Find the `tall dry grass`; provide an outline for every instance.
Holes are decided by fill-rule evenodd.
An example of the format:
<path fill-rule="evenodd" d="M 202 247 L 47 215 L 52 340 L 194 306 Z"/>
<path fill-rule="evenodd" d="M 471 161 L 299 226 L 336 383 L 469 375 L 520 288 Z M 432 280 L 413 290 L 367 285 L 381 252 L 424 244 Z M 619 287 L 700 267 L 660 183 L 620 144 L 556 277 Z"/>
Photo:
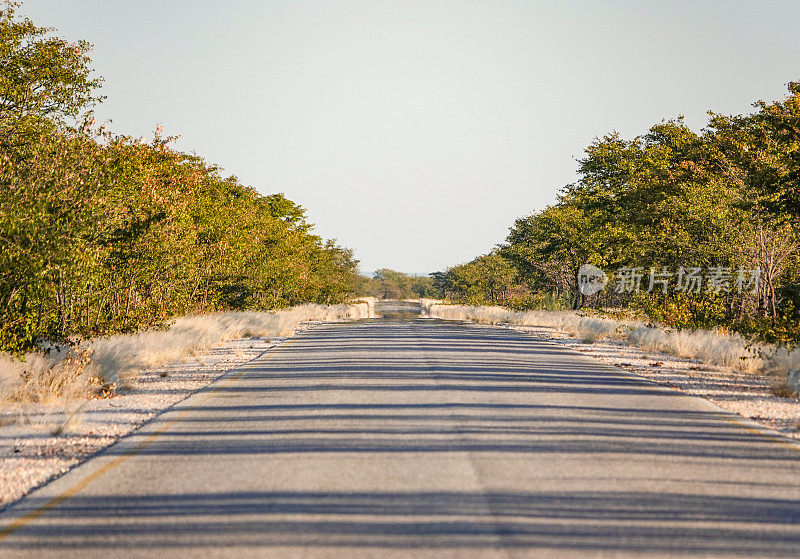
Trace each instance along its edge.
<path fill-rule="evenodd" d="M 596 316 L 590 316 L 568 311 L 513 311 L 500 307 L 478 307 L 443 304 L 433 300 L 422 300 L 423 312 L 432 317 L 453 320 L 463 320 L 487 324 L 502 324 L 549 327 L 572 335 L 589 343 L 605 339 L 614 340 L 652 352 L 659 352 L 750 373 L 766 373 L 785 375 L 789 369 L 800 368 L 800 350 L 790 350 L 767 345 L 754 345 L 738 334 L 711 330 L 677 330 L 651 326 L 640 320 L 621 320 Z"/>
<path fill-rule="evenodd" d="M 363 318 L 375 318 L 375 305 L 378 300 L 376 297 L 368 296 L 360 297 L 354 300 L 351 304 L 362 304 L 366 305 L 366 316 Z"/>
<path fill-rule="evenodd" d="M 51 403 L 60 399 L 75 399 L 113 390 L 121 377 L 130 377 L 143 370 L 175 361 L 197 350 L 210 347 L 228 340 L 247 337 L 286 337 L 292 335 L 299 324 L 312 321 L 340 321 L 374 317 L 373 301 L 358 301 L 350 304 L 327 306 L 308 304 L 274 312 L 229 312 L 181 317 L 173 320 L 167 329 L 127 334 L 89 340 L 74 347 L 50 347 L 48 352 L 35 352 L 27 355 L 24 361 L 0 354 L 0 401 L 23 403 Z"/>

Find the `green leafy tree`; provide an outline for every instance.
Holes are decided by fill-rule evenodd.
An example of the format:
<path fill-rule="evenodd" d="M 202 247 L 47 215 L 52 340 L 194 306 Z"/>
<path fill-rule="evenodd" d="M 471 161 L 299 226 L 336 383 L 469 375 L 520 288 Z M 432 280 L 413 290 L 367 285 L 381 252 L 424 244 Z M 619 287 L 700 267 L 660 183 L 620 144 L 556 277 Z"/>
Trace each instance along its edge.
<path fill-rule="evenodd" d="M 522 282 L 517 270 L 505 256 L 496 250 L 479 257 L 468 263 L 452 267 L 442 274 L 436 274 L 435 278 L 437 283 L 444 292 L 448 299 L 457 302 L 475 305 L 490 304 L 506 304 L 514 306 L 524 305 L 523 300 L 529 292 Z"/>
<path fill-rule="evenodd" d="M 44 340 L 68 342 L 77 337 L 125 332 L 160 324 L 177 314 L 233 309 L 271 309 L 307 302 L 333 303 L 345 300 L 355 291 L 357 262 L 352 252 L 314 234 L 303 208 L 280 194 L 263 196 L 234 177 L 222 178 L 217 167 L 171 148 L 172 139 L 157 132 L 151 143 L 93 128 L 91 116 L 84 113 L 98 99 L 93 93 L 100 80 L 91 77 L 88 43 L 69 43 L 27 20 L 16 17 L 17 4 L 6 4 L 0 15 L 0 215 L 0 349 L 20 354 Z"/>

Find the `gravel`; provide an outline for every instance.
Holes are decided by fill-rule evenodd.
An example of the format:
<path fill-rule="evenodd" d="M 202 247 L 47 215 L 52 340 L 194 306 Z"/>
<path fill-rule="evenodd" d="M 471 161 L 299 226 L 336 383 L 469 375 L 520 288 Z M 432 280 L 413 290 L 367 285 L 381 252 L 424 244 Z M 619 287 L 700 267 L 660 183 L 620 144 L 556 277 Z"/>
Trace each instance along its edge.
<path fill-rule="evenodd" d="M 612 340 L 586 342 L 549 327 L 527 326 L 508 326 L 514 329 L 563 345 L 610 365 L 615 366 L 659 384 L 669 386 L 687 394 L 707 399 L 724 409 L 749 419 L 791 438 L 800 439 L 800 399 L 774 396 L 771 390 L 769 377 L 706 364 L 696 361 L 665 354 L 644 351 L 636 347 Z"/>
<path fill-rule="evenodd" d="M 232 340 L 191 357 L 166 366 L 145 371 L 123 385 L 118 396 L 58 406 L 29 405 L 0 411 L 0 510 L 29 492 L 80 463 L 134 430 L 166 409 L 235 368 L 259 356 L 282 342 L 282 338 L 249 338 Z M 790 437 L 800 439 L 800 400 L 772 395 L 768 378 L 743 373 L 663 354 L 649 353 L 615 341 L 584 342 L 552 328 L 529 326 L 508 326 L 514 329 L 563 345 L 607 364 L 619 367 L 657 383 L 673 387 L 685 393 L 705 398 L 725 409 L 750 419 Z M 298 330 L 309 328 L 305 323 Z"/>
<path fill-rule="evenodd" d="M 65 472 L 136 429 L 166 409 L 235 368 L 261 355 L 282 342 L 283 338 L 248 338 L 229 341 L 183 360 L 142 372 L 133 379 L 122 383 L 119 395 L 110 398 L 56 405 L 24 405 L 0 410 L 0 510 L 19 499 L 35 488 Z M 309 324 L 303 324 L 296 331 L 308 328 Z"/>

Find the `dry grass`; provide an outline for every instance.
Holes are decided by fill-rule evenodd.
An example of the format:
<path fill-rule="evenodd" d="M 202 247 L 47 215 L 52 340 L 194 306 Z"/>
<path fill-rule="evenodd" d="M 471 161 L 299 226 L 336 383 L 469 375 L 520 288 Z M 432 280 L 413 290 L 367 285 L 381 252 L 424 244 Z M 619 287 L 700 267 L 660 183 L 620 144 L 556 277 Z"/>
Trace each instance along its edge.
<path fill-rule="evenodd" d="M 453 320 L 465 320 L 488 324 L 502 324 L 551 327 L 589 343 L 605 339 L 616 340 L 629 345 L 636 346 L 647 352 L 662 353 L 700 361 L 704 363 L 752 373 L 770 373 L 784 377 L 789 369 L 800 367 L 800 350 L 791 351 L 766 345 L 754 345 L 738 334 L 708 330 L 677 330 L 651 326 L 640 320 L 626 320 L 584 315 L 575 312 L 561 311 L 530 311 L 518 312 L 498 307 L 476 307 L 453 305 L 445 305 L 435 301 L 422 301 L 423 308 L 429 316 Z"/>
<path fill-rule="evenodd" d="M 309 304 L 273 312 L 230 312 L 181 317 L 174 320 L 168 329 L 94 339 L 72 348 L 51 348 L 49 353 L 35 352 L 27 355 L 24 361 L 14 359 L 6 355 L 0 355 L 0 400 L 9 403 L 32 403 L 49 404 L 59 400 L 69 400 L 112 396 L 120 384 L 120 376 L 124 378 L 123 386 L 129 386 L 138 372 L 174 361 L 227 340 L 248 337 L 286 337 L 291 335 L 300 323 L 312 321 L 336 321 L 369 318 L 372 314 L 372 302 L 358 301 L 352 304 L 326 306 Z"/>
<path fill-rule="evenodd" d="M 798 391 L 788 383 L 786 378 L 778 376 L 773 376 L 770 380 L 770 387 L 772 394 L 779 397 L 788 398 L 792 398 L 798 395 Z"/>
<path fill-rule="evenodd" d="M 355 304 L 361 304 L 366 305 L 365 316 L 360 318 L 375 318 L 375 305 L 378 300 L 376 297 L 366 296 L 364 297 L 360 297 L 352 302 Z"/>
<path fill-rule="evenodd" d="M 5 400 L 14 403 L 30 403 L 49 404 L 61 398 L 72 399 L 91 396 L 100 383 L 98 378 L 93 372 L 97 369 L 91 365 L 92 348 L 83 346 L 72 351 L 61 351 L 47 359 L 37 355 L 31 356 L 24 364 L 7 358 L 1 364 L 6 372 L 3 376 L 5 381 L 3 384 Z M 10 377 L 16 372 L 16 379 L 6 377 Z"/>

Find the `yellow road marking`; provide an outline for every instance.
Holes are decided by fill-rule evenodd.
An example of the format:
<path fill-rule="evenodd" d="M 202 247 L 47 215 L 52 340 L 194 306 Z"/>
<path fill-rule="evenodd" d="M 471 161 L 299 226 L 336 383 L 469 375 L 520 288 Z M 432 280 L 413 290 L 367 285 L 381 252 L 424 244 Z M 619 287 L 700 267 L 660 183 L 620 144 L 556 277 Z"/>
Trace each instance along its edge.
<path fill-rule="evenodd" d="M 247 367 L 242 371 L 220 383 L 198 402 L 190 407 L 184 409 L 173 419 L 146 437 L 142 442 L 94 472 L 88 475 L 46 503 L 23 516 L 13 521 L 0 531 L 0 542 L 6 538 L 14 532 L 39 518 L 49 511 L 57 507 L 80 492 L 90 484 L 130 458 L 140 453 L 166 431 L 188 413 L 196 409 L 206 402 L 227 386 L 240 378 L 247 372 Z M 263 360 L 267 359 L 276 353 L 283 347 L 297 338 L 290 338 L 262 357 L 256 359 Z M 241 367 L 246 367 L 250 363 L 246 363 Z"/>
<path fill-rule="evenodd" d="M 751 434 L 757 434 L 782 447 L 793 451 L 800 454 L 800 445 L 789 440 L 785 440 L 782 436 L 769 433 L 747 424 L 735 417 L 731 417 L 725 414 L 719 414 L 723 419 L 729 423 L 744 429 Z"/>
<path fill-rule="evenodd" d="M 224 381 L 208 393 L 202 400 L 190 407 L 183 410 L 173 419 L 148 436 L 141 443 L 94 472 L 88 475 L 43 505 L 12 522 L 0 531 L 0 542 L 19 529 L 29 524 L 63 503 L 80 492 L 90 484 L 130 458 L 140 453 L 186 414 L 196 409 L 226 387 L 243 376 L 247 371 L 246 367 L 244 370 Z M 736 418 L 720 412 L 720 417 L 729 423 L 744 429 L 750 433 L 757 434 L 782 447 L 800 453 L 800 446 L 791 442 L 785 441 L 781 437 L 770 434 L 746 424 Z M 283 347 L 297 338 L 291 338 L 265 355 L 261 360 L 267 359 L 276 353 Z M 623 373 L 622 376 L 641 381 L 641 377 Z"/>

